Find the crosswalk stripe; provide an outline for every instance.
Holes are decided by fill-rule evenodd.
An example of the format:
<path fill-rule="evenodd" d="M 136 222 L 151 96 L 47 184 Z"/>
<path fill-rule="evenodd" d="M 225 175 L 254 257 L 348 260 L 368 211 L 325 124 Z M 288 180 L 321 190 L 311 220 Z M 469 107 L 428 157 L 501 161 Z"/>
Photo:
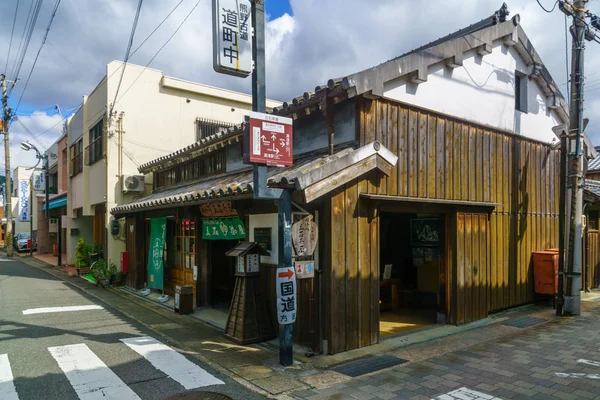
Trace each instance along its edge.
<path fill-rule="evenodd" d="M 178 382 L 186 389 L 193 389 L 201 387 L 220 384 L 224 384 L 224 382 L 218 379 L 197 365 L 187 360 L 184 356 L 162 343 L 151 337 L 133 337 L 135 338 L 119 339 L 126 345 L 149 361 L 154 367 L 168 375 L 172 379 Z"/>
<path fill-rule="evenodd" d="M 51 313 L 64 312 L 79 311 L 96 310 L 100 310 L 105 309 L 101 306 L 97 305 L 85 305 L 83 306 L 76 306 L 54 307 L 48 307 L 28 309 L 22 311 L 23 315 L 39 314 L 44 313 Z"/>
<path fill-rule="evenodd" d="M 7 354 L 0 354 L 0 399 L 7 400 L 18 400 L 19 398 L 16 391 L 13 380 L 14 380 L 9 360 Z"/>
<path fill-rule="evenodd" d="M 82 400 L 96 400 L 117 399 L 130 400 L 139 399 L 136 393 L 131 390 L 104 362 L 97 357 L 87 345 L 84 343 L 47 348 L 65 374 L 78 396 Z"/>

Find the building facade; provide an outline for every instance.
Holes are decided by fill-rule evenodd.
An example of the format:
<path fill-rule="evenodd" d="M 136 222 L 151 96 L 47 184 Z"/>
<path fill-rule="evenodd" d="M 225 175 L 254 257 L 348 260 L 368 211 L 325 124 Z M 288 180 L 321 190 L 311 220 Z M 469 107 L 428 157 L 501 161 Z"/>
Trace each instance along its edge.
<path fill-rule="evenodd" d="M 83 105 L 67 122 L 69 172 L 67 202 L 67 257 L 69 263 L 73 263 L 78 238 L 83 238 L 89 243 L 96 243 L 104 250 L 106 259 L 118 264 L 121 252 L 125 251 L 125 233 L 123 223 L 111 231 L 110 226 L 112 219 L 107 210 L 132 201 L 149 191 L 153 184 L 150 176 L 148 180 L 137 171 L 139 165 L 178 149 L 212 133 L 218 132 L 241 119 L 243 114 L 251 108 L 251 96 L 182 80 L 166 76 L 160 71 L 127 63 L 120 88 L 119 84 L 123 63 L 115 61 L 107 65 L 106 75 L 92 92 L 83 98 Z M 269 102 L 270 108 L 280 103 Z"/>

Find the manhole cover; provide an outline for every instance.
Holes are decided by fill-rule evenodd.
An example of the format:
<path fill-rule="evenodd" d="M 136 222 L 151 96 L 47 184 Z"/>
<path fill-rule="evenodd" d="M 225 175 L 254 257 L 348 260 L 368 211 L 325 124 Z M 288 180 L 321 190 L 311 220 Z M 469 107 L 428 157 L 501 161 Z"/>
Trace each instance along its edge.
<path fill-rule="evenodd" d="M 392 356 L 384 355 L 382 356 L 372 357 L 359 360 L 338 366 L 331 369 L 337 372 L 348 376 L 355 377 L 387 368 L 408 362 L 405 360 Z"/>
<path fill-rule="evenodd" d="M 214 392 L 198 391 L 193 392 L 189 392 L 176 395 L 167 398 L 164 400 L 234 400 L 230 397 L 219 393 Z"/>
<path fill-rule="evenodd" d="M 545 321 L 545 319 L 533 317 L 524 317 L 520 318 L 512 319 L 503 323 L 503 325 L 516 327 L 518 328 L 522 328 L 543 322 Z"/>

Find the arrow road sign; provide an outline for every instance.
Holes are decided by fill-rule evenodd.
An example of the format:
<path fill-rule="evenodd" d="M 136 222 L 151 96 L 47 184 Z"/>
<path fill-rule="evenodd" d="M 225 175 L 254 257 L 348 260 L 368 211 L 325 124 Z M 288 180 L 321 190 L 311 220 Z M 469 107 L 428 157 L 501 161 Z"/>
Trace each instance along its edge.
<path fill-rule="evenodd" d="M 295 322 L 296 318 L 296 281 L 294 268 L 289 268 L 278 268 L 277 271 L 276 289 L 277 295 L 277 313 L 279 324 L 290 324 Z"/>

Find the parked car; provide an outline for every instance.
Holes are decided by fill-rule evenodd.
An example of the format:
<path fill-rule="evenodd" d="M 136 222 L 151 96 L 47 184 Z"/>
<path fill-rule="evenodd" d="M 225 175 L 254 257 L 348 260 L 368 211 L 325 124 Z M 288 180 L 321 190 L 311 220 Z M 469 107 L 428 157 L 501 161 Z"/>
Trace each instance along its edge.
<path fill-rule="evenodd" d="M 31 238 L 31 237 L 30 233 L 26 232 L 22 232 L 18 234 L 17 234 L 14 239 L 13 244 L 14 247 L 17 252 L 25 251 L 29 250 L 28 246 L 28 242 Z M 37 246 L 36 247 L 37 243 L 32 243 L 33 249 L 35 250 Z"/>

